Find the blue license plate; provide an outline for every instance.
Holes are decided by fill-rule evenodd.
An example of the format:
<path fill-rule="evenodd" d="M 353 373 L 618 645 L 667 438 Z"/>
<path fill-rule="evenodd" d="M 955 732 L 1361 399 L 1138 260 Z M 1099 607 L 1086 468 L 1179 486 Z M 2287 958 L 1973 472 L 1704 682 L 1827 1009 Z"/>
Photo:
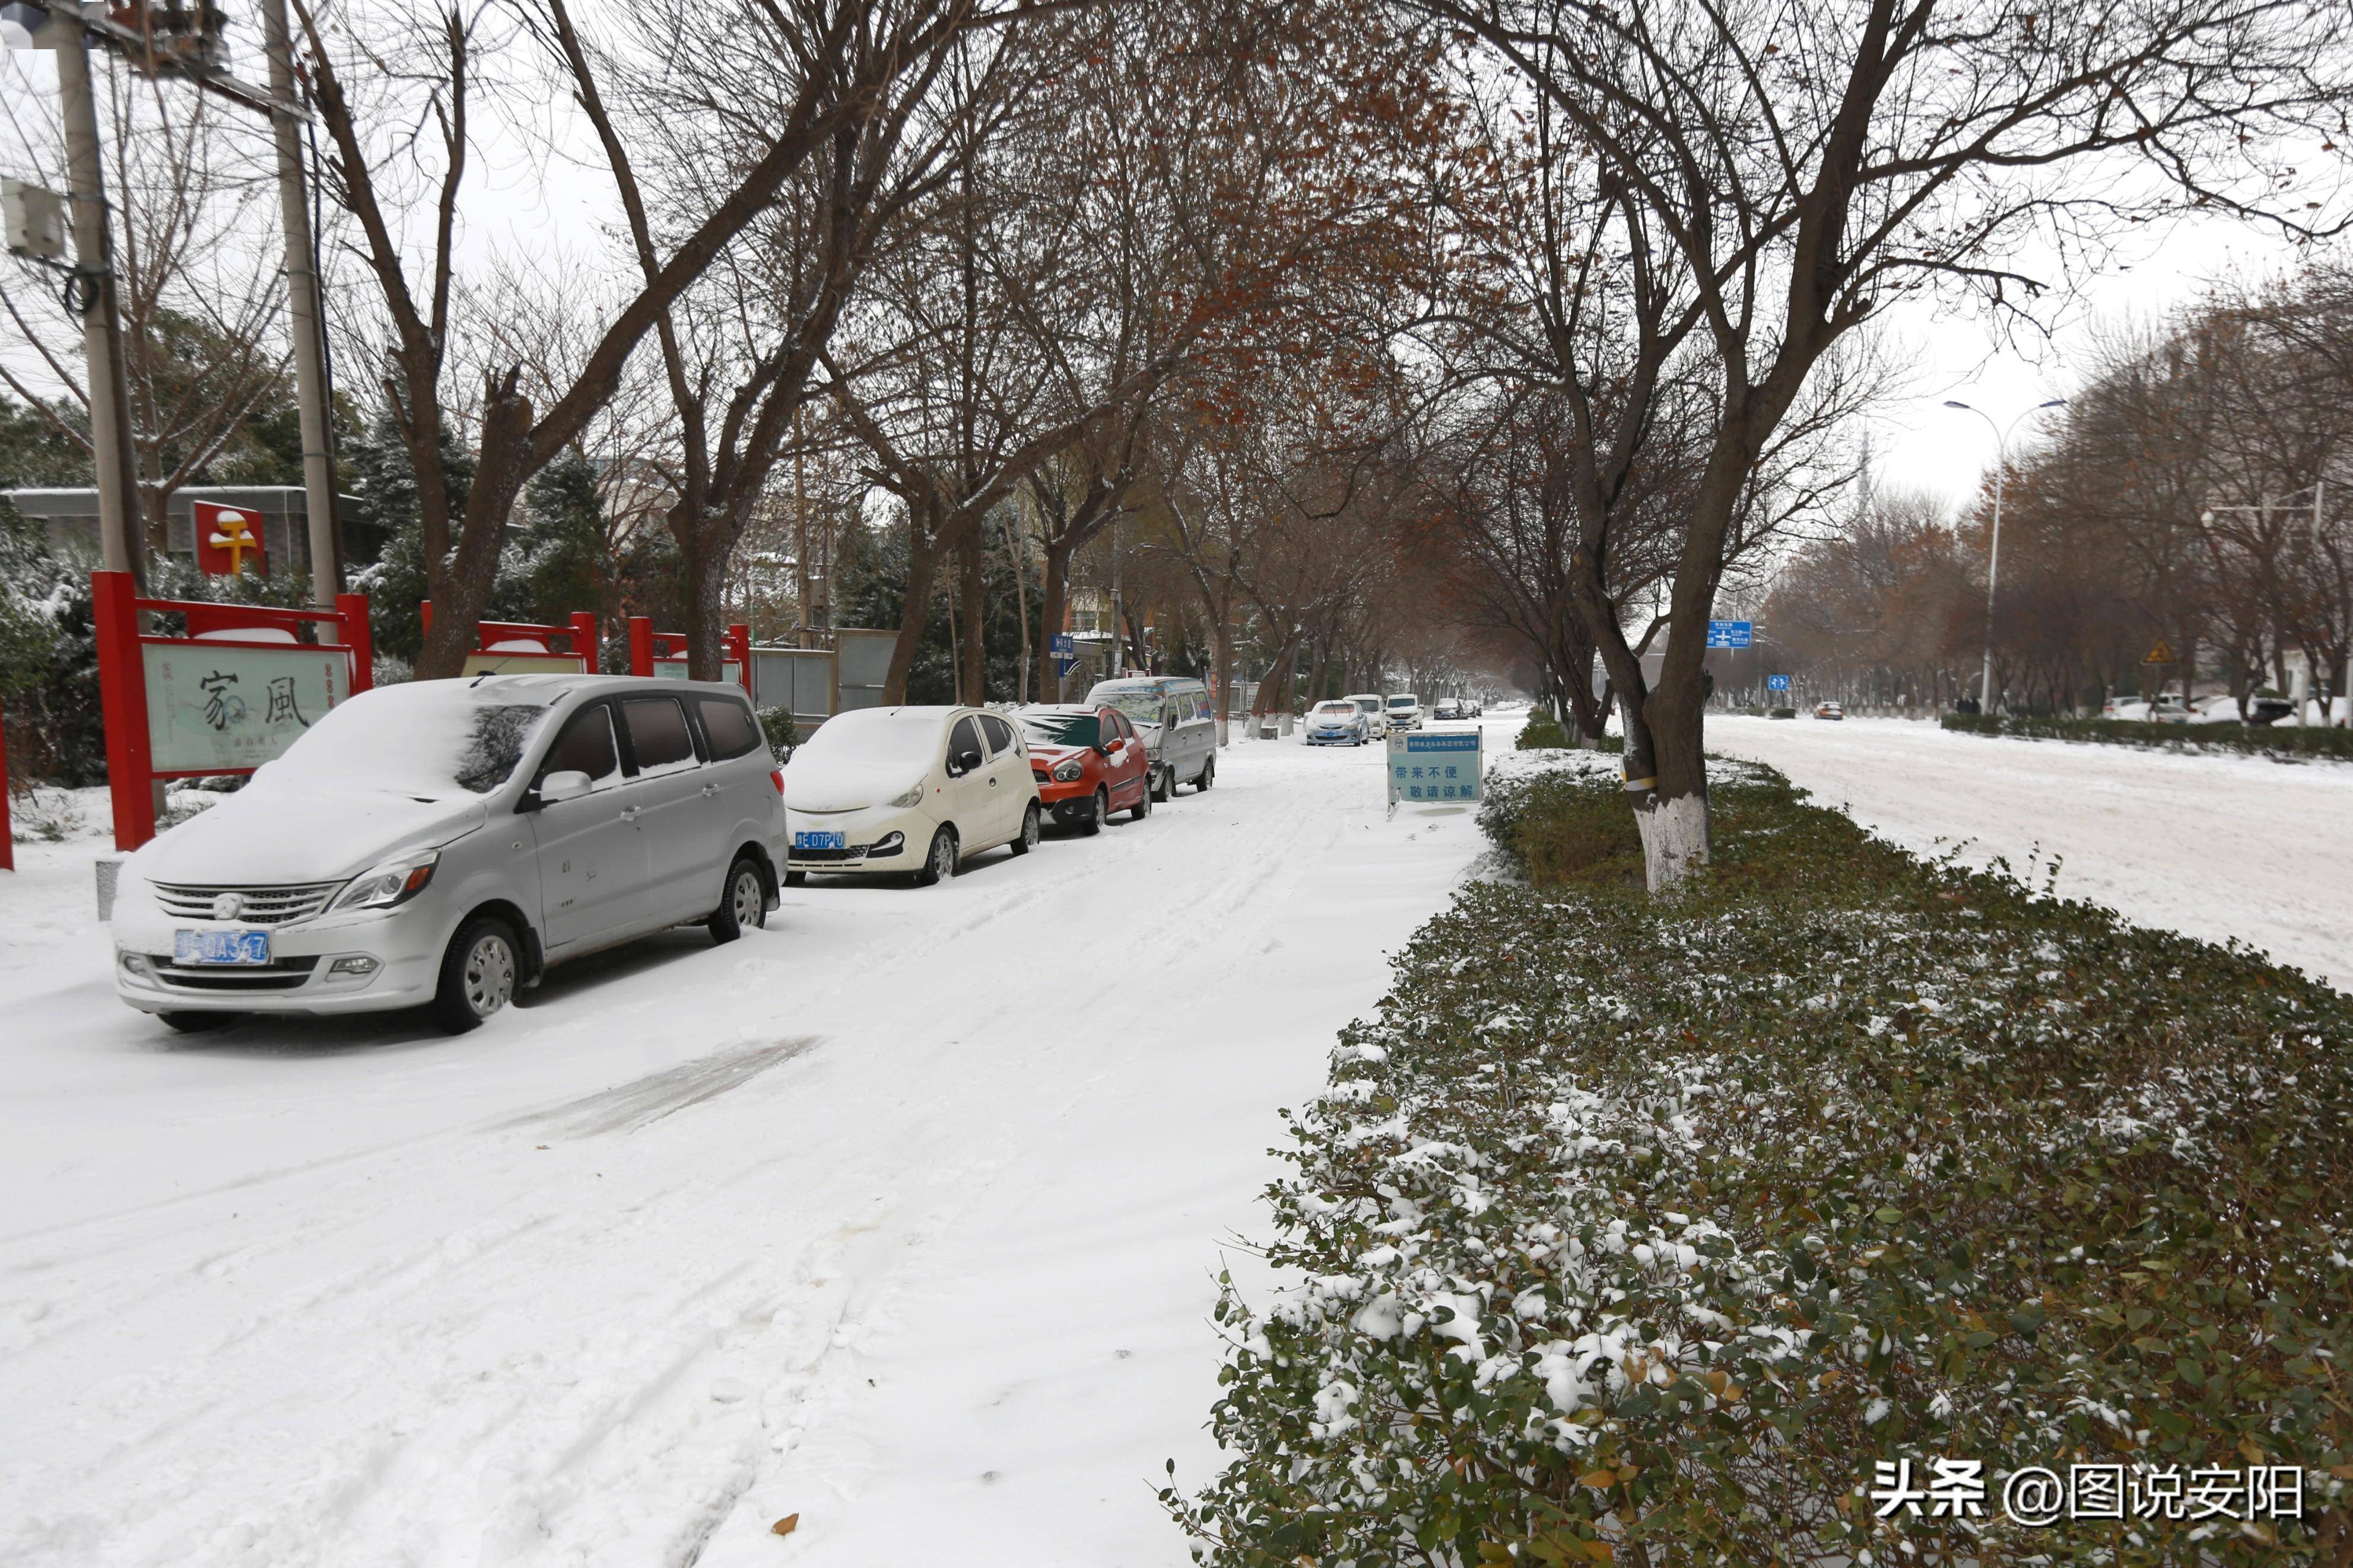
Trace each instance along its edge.
<path fill-rule="evenodd" d="M 263 965 L 270 963 L 269 934 L 261 931 L 180 931 L 175 932 L 174 961 L 187 964 L 228 965 Z"/>
<path fill-rule="evenodd" d="M 841 849 L 846 847 L 845 835 L 839 831 L 798 831 L 794 836 L 794 847 L 801 849 Z"/>

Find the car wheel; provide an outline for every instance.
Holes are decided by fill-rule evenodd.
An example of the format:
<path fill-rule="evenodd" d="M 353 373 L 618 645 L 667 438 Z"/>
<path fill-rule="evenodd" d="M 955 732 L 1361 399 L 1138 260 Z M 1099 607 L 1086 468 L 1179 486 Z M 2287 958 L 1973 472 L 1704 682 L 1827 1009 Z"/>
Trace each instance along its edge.
<path fill-rule="evenodd" d="M 238 1013 L 210 1011 L 167 1011 L 157 1015 L 161 1021 L 176 1032 L 193 1034 L 213 1031 L 240 1020 L 244 1016 Z"/>
<path fill-rule="evenodd" d="M 1093 836 L 1100 833 L 1108 817 L 1110 812 L 1107 789 L 1099 788 L 1092 798 L 1086 815 L 1079 820 L 1079 831 L 1085 836 Z"/>
<path fill-rule="evenodd" d="M 1174 784 L 1173 773 L 1166 770 L 1156 770 L 1150 776 L 1149 792 L 1153 800 L 1166 802 L 1173 798 Z"/>
<path fill-rule="evenodd" d="M 807 873 L 804 871 L 788 870 L 784 875 L 784 885 L 797 888 L 807 885 Z"/>
<path fill-rule="evenodd" d="M 1131 821 L 1140 821 L 1146 819 L 1151 814 L 1153 805 L 1152 792 L 1147 788 L 1140 792 L 1136 805 L 1131 810 Z"/>
<path fill-rule="evenodd" d="M 1214 781 L 1215 762 L 1214 753 L 1204 760 L 1201 771 L 1195 781 L 1196 792 L 1206 792 L 1213 786 Z"/>
<path fill-rule="evenodd" d="M 944 879 L 951 879 L 957 874 L 957 846 L 955 834 L 950 827 L 943 826 L 936 830 L 928 851 L 924 867 L 913 875 L 914 885 L 920 887 L 935 885 Z"/>
<path fill-rule="evenodd" d="M 481 917 L 465 923 L 452 940 L 443 957 L 436 995 L 429 1007 L 435 1021 L 445 1032 L 454 1035 L 470 1031 L 507 1005 L 512 998 L 519 971 L 517 938 L 506 921 L 495 917 Z"/>
<path fill-rule="evenodd" d="M 1040 807 L 1033 801 L 1026 807 L 1019 836 L 1015 839 L 1010 847 L 1013 854 L 1018 856 L 1027 855 L 1039 841 L 1041 830 Z"/>
<path fill-rule="evenodd" d="M 765 927 L 765 887 L 758 867 L 749 856 L 738 857 L 730 869 L 722 903 L 704 922 L 715 943 L 725 943 L 737 940 L 747 926 L 755 929 Z"/>

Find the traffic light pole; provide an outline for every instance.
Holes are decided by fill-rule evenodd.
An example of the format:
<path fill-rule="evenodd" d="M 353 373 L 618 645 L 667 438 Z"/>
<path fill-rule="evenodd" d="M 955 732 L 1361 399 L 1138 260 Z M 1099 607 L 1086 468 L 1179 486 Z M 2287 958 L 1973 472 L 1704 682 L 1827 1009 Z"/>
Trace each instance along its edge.
<path fill-rule="evenodd" d="M 275 139 L 288 288 L 290 328 L 294 351 L 313 601 L 322 606 L 332 605 L 342 584 L 323 343 L 323 330 L 298 119 L 283 108 L 269 110 Z M 285 0 L 264 0 L 261 7 L 271 96 L 285 105 L 296 101 L 291 45 Z"/>
<path fill-rule="evenodd" d="M 98 125 L 86 31 L 79 25 L 52 20 L 47 41 L 57 58 L 70 190 L 76 267 L 68 304 L 82 316 L 94 477 L 99 498 L 102 557 L 106 569 L 129 573 L 142 588 L 146 581 L 145 551 L 127 418 L 129 401 Z"/>

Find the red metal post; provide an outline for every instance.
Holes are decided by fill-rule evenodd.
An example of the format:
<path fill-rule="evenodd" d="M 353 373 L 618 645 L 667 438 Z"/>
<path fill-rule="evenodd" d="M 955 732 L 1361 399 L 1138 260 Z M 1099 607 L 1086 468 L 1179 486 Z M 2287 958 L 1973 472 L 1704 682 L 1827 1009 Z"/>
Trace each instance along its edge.
<path fill-rule="evenodd" d="M 634 616 L 628 617 L 628 625 L 631 676 L 649 678 L 654 674 L 654 635 L 649 616 Z"/>
<path fill-rule="evenodd" d="M 9 789 L 5 728 L 5 712 L 0 712 L 0 869 L 14 870 L 13 847 L 13 832 L 9 809 Z"/>
<path fill-rule="evenodd" d="M 353 662 L 350 688 L 353 695 L 372 689 L 373 649 L 369 602 L 364 595 L 339 593 L 334 600 L 341 625 L 341 640 L 351 647 Z"/>
<path fill-rule="evenodd" d="M 748 624 L 732 624 L 727 630 L 726 653 L 737 661 L 739 668 L 739 682 L 748 695 L 752 690 L 751 633 Z"/>
<path fill-rule="evenodd" d="M 92 572 L 94 631 L 100 667 L 101 700 L 116 847 L 133 851 L 155 836 L 155 820 L 143 659 L 139 643 L 135 583 L 129 572 Z"/>
<path fill-rule="evenodd" d="M 583 658 L 583 673 L 599 674 L 599 628 L 596 616 L 587 612 L 572 612 L 569 618 L 575 646 L 573 650 Z"/>
<path fill-rule="evenodd" d="M 433 605 L 430 599 L 420 601 L 421 637 L 429 636 L 433 619 Z"/>

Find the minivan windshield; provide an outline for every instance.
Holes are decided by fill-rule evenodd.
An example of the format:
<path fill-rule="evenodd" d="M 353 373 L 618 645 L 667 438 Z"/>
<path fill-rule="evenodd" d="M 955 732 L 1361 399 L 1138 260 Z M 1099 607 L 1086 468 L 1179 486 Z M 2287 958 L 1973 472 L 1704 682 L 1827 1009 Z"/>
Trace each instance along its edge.
<path fill-rule="evenodd" d="M 1156 692 L 1148 690 L 1098 692 L 1092 700 L 1099 703 L 1113 707 L 1139 723 L 1157 725 L 1161 722 L 1161 699 Z"/>
<path fill-rule="evenodd" d="M 1014 717 L 1032 743 L 1044 745 L 1082 748 L 1096 746 L 1101 742 L 1100 721 L 1094 712 L 1069 713 L 1045 711 L 1017 713 Z"/>
<path fill-rule="evenodd" d="M 1415 707 L 1418 700 L 1413 696 L 1409 695 L 1392 696 L 1388 699 L 1388 706 L 1393 709 Z"/>
<path fill-rule="evenodd" d="M 533 700 L 502 681 L 417 680 L 359 693 L 324 714 L 282 756 L 267 765 L 256 778 L 273 788 L 290 785 L 316 790 L 376 789 L 428 800 L 491 793 L 512 777 L 553 710 L 548 702 Z"/>

